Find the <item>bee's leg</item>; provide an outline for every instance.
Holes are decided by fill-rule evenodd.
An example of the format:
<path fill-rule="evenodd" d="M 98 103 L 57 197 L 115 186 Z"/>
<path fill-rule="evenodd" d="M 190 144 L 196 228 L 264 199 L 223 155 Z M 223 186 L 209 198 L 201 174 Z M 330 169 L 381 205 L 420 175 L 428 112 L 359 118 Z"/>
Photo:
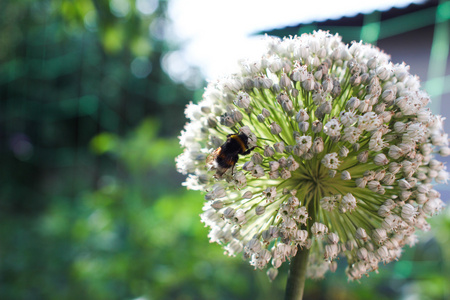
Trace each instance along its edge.
<path fill-rule="evenodd" d="M 233 177 L 234 173 L 235 166 L 237 162 L 239 157 L 236 155 L 236 156 L 233 160 L 232 169 L 232 173 L 231 173 Z"/>
<path fill-rule="evenodd" d="M 256 147 L 253 147 L 249 149 L 243 153 L 241 154 L 246 155 L 251 153 L 251 150 L 252 152 L 255 148 L 259 148 L 263 150 L 265 150 L 263 148 L 259 146 L 254 146 Z"/>
<path fill-rule="evenodd" d="M 245 155 L 252 153 L 251 152 L 255 147 L 251 148 L 241 154 Z"/>

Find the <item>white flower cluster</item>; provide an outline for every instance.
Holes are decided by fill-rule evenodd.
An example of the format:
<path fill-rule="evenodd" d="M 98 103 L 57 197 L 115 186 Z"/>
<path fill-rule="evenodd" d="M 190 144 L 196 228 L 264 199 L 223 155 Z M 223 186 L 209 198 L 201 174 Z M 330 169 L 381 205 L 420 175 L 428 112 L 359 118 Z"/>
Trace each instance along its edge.
<path fill-rule="evenodd" d="M 443 164 L 432 157 L 437 151 L 443 156 L 449 155 L 448 138 L 443 129 L 443 118 L 433 115 L 426 106 L 431 99 L 420 88 L 418 77 L 410 75 L 408 65 L 388 62 L 390 57 L 371 45 L 359 43 L 343 44 L 339 36 L 319 31 L 312 34 L 282 39 L 267 37 L 267 52 L 260 59 L 241 61 L 241 71 L 210 83 L 200 103 L 187 105 L 186 114 L 189 120 L 179 139 L 184 151 L 177 159 L 177 169 L 188 176 L 185 185 L 191 189 L 206 191 L 204 211 L 201 216 L 202 222 L 211 229 L 209 239 L 222 245 L 228 255 L 242 254 L 256 268 L 263 268 L 270 264 L 269 276 L 273 278 L 281 264 L 296 254 L 299 248 L 310 249 L 308 276 L 320 279 L 327 270 L 336 270 L 336 256 L 346 256 L 348 263 L 347 274 L 351 280 L 378 269 L 379 262 L 387 263 L 400 257 L 403 246 L 416 244 L 415 229 L 428 230 L 427 218 L 439 212 L 444 206 L 439 193 L 433 189 L 433 182 L 446 183 L 448 175 Z M 207 166 L 206 159 L 211 152 L 224 144 L 228 134 L 245 134 L 248 138 L 246 149 L 255 149 L 248 155 L 240 155 L 237 164 L 220 176 L 215 176 L 216 170 Z"/>

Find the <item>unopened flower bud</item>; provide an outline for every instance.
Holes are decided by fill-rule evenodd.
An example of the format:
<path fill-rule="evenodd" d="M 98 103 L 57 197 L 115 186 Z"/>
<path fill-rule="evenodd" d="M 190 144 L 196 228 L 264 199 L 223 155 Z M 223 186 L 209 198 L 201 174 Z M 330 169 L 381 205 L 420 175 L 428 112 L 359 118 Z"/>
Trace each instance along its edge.
<path fill-rule="evenodd" d="M 331 102 L 329 101 L 327 101 L 323 103 L 319 108 L 320 112 L 324 114 L 329 114 L 331 112 L 332 108 Z"/>
<path fill-rule="evenodd" d="M 322 131 L 323 125 L 321 121 L 317 120 L 312 123 L 312 130 L 314 133 L 318 133 Z"/>
<path fill-rule="evenodd" d="M 385 165 L 389 163 L 389 161 L 383 153 L 379 153 L 381 154 L 377 154 L 374 159 L 374 163 L 379 166 L 381 166 Z"/>
<path fill-rule="evenodd" d="M 335 79 L 333 81 L 333 87 L 331 93 L 330 93 L 333 98 L 334 98 L 338 97 L 341 93 L 341 88 L 339 80 Z"/>
<path fill-rule="evenodd" d="M 375 192 L 379 191 L 382 187 L 380 183 L 380 182 L 373 180 L 369 182 L 368 183 L 368 187 L 371 191 Z"/>
<path fill-rule="evenodd" d="M 450 148 L 446 146 L 441 148 L 440 147 L 439 154 L 443 157 L 445 157 L 450 156 Z"/>
<path fill-rule="evenodd" d="M 248 199 L 252 198 L 253 196 L 252 192 L 248 191 L 247 191 L 243 194 L 243 198 Z"/>
<path fill-rule="evenodd" d="M 359 99 L 355 97 L 351 97 L 347 102 L 346 105 L 346 109 L 349 110 L 353 110 L 360 106 L 360 101 Z"/>
<path fill-rule="evenodd" d="M 376 228 L 372 234 L 372 237 L 375 243 L 376 243 L 379 245 L 381 245 L 386 241 L 387 237 L 386 231 L 384 229 L 378 228 L 377 230 Z"/>
<path fill-rule="evenodd" d="M 245 162 L 242 168 L 247 171 L 251 171 L 253 170 L 255 165 L 253 161 L 249 161 Z"/>
<path fill-rule="evenodd" d="M 253 154 L 251 159 L 255 165 L 260 164 L 263 162 L 263 158 L 260 153 L 257 152 L 253 153 Z"/>
<path fill-rule="evenodd" d="M 315 85 L 315 81 L 313 75 L 309 74 L 308 75 L 305 81 L 302 82 L 302 87 L 307 91 L 311 91 L 313 90 Z"/>
<path fill-rule="evenodd" d="M 274 171 L 278 169 L 280 165 L 279 166 L 279 162 L 275 161 L 270 161 L 269 163 L 269 167 L 271 171 Z"/>
<path fill-rule="evenodd" d="M 234 110 L 231 114 L 231 115 L 233 119 L 234 123 L 238 123 L 242 121 L 243 117 L 242 113 L 240 111 L 236 110 Z"/>
<path fill-rule="evenodd" d="M 230 207 L 228 207 L 224 210 L 223 215 L 226 219 L 230 219 L 234 217 L 235 213 L 235 210 L 232 208 Z"/>
<path fill-rule="evenodd" d="M 407 127 L 405 123 L 401 122 L 397 122 L 394 124 L 394 128 L 395 132 L 400 133 L 404 132 L 406 128 Z"/>
<path fill-rule="evenodd" d="M 367 184 L 367 180 L 363 177 L 361 178 L 357 178 L 355 181 L 356 186 L 360 188 L 365 188 Z"/>
<path fill-rule="evenodd" d="M 281 89 L 279 85 L 280 84 L 273 84 L 271 88 L 271 89 L 274 93 L 278 93 L 282 90 Z"/>
<path fill-rule="evenodd" d="M 227 114 L 226 114 L 222 116 L 221 116 L 220 120 L 220 124 L 224 125 L 225 126 L 230 127 L 234 126 L 235 122 L 232 116 Z"/>
<path fill-rule="evenodd" d="M 321 137 L 316 137 L 311 148 L 311 151 L 316 154 L 322 152 L 324 148 L 323 141 Z"/>
<path fill-rule="evenodd" d="M 357 160 L 362 163 L 366 163 L 368 159 L 368 151 L 364 151 L 360 153 L 357 156 Z"/>
<path fill-rule="evenodd" d="M 267 272 L 267 276 L 268 276 L 270 281 L 274 281 L 278 274 L 278 268 L 276 267 L 274 268 L 270 268 Z M 280 262 L 281 264 L 281 261 Z"/>
<path fill-rule="evenodd" d="M 283 179 L 287 179 L 291 177 L 291 174 L 289 170 L 285 169 L 284 169 L 280 171 L 280 177 Z"/>
<path fill-rule="evenodd" d="M 217 125 L 217 120 L 213 117 L 209 117 L 207 120 L 207 126 L 211 128 L 215 128 Z"/>
<path fill-rule="evenodd" d="M 276 122 L 272 122 L 270 126 L 270 130 L 272 134 L 277 135 L 280 133 L 281 133 L 282 129 L 281 130 L 280 124 L 279 126 Z"/>
<path fill-rule="evenodd" d="M 244 92 L 239 92 L 236 98 L 235 103 L 238 106 L 242 108 L 248 108 L 248 107 L 250 104 L 250 98 L 249 94 L 248 94 Z"/>
<path fill-rule="evenodd" d="M 305 109 L 300 109 L 298 113 L 296 115 L 296 121 L 299 122 L 307 121 L 309 120 L 309 116 Z"/>
<path fill-rule="evenodd" d="M 283 153 L 285 148 L 284 142 L 278 142 L 274 144 L 274 150 L 279 153 Z"/>
<path fill-rule="evenodd" d="M 388 89 L 386 90 L 382 93 L 381 97 L 385 102 L 389 102 L 394 100 L 396 95 L 395 91 L 391 90 L 392 89 Z"/>
<path fill-rule="evenodd" d="M 301 132 L 305 132 L 308 131 L 309 127 L 309 123 L 307 122 L 300 122 L 299 124 L 298 122 L 299 129 Z"/>
<path fill-rule="evenodd" d="M 264 156 L 266 157 L 270 157 L 274 155 L 275 153 L 274 149 L 272 147 L 268 146 L 266 146 L 264 150 Z"/>
<path fill-rule="evenodd" d="M 401 170 L 402 166 L 402 165 L 395 162 L 391 162 L 389 165 L 389 172 L 393 173 L 391 174 L 396 174 Z"/>
<path fill-rule="evenodd" d="M 333 87 L 333 82 L 331 78 L 327 77 L 323 82 L 322 85 L 324 92 L 329 93 L 332 91 Z"/>
<path fill-rule="evenodd" d="M 344 146 L 342 146 L 339 152 L 339 156 L 342 157 L 347 157 L 348 153 L 349 153 L 349 149 Z"/>
<path fill-rule="evenodd" d="M 363 247 L 358 249 L 357 254 L 358 258 L 363 261 L 367 260 L 368 252 L 366 248 Z"/>
<path fill-rule="evenodd" d="M 211 204 L 211 208 L 212 207 L 217 210 L 221 210 L 219 209 L 223 208 L 223 202 L 221 200 L 217 200 L 215 201 Z"/>
<path fill-rule="evenodd" d="M 268 110 L 265 108 L 263 108 L 261 114 L 266 118 L 270 117 L 270 113 L 269 110 Z"/>
<path fill-rule="evenodd" d="M 350 84 L 353 86 L 357 86 L 361 84 L 361 76 L 360 78 L 359 74 L 355 74 L 351 76 L 350 80 Z"/>
<path fill-rule="evenodd" d="M 359 239 L 364 240 L 362 241 L 367 241 L 368 237 L 366 231 L 362 228 L 361 227 L 357 229 L 355 235 L 356 238 Z"/>
<path fill-rule="evenodd" d="M 265 211 L 265 207 L 261 205 L 258 205 L 255 209 L 255 211 L 256 215 L 260 215 L 264 214 Z"/>
<path fill-rule="evenodd" d="M 333 244 L 337 244 L 339 241 L 339 236 L 335 233 L 329 233 L 328 236 L 328 243 Z"/>
<path fill-rule="evenodd" d="M 341 179 L 344 180 L 350 180 L 351 178 L 351 174 L 347 171 L 343 171 L 341 174 Z"/>

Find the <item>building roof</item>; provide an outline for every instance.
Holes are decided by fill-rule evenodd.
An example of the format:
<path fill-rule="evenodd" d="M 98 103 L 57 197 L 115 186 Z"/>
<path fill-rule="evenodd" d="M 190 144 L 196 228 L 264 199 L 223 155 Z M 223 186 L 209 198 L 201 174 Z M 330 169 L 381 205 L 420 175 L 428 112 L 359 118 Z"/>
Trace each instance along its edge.
<path fill-rule="evenodd" d="M 299 35 L 305 32 L 310 32 L 315 29 L 330 30 L 330 32 L 338 32 L 348 41 L 355 39 L 358 40 L 361 34 L 361 28 L 370 23 L 379 23 L 378 27 L 379 33 L 377 37 L 379 39 L 387 37 L 420 28 L 435 24 L 436 12 L 439 0 L 430 0 L 419 4 L 412 3 L 404 7 L 391 7 L 390 9 L 383 11 L 376 10 L 365 14 L 361 13 L 351 16 L 343 16 L 338 18 L 299 24 L 294 26 L 288 26 L 283 28 L 275 29 L 265 33 L 271 35 L 280 36 Z"/>

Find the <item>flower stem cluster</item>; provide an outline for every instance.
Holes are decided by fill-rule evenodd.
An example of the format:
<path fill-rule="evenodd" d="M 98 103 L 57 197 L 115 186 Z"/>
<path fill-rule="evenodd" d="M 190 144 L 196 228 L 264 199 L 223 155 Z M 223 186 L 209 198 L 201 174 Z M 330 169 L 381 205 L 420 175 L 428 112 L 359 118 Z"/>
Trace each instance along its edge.
<path fill-rule="evenodd" d="M 177 169 L 188 176 L 185 184 L 189 189 L 206 191 L 204 211 L 201 215 L 202 222 L 210 228 L 209 239 L 223 246 L 227 255 L 241 254 L 257 269 L 272 266 L 268 273 L 272 279 L 280 265 L 296 254 L 299 248 L 310 248 L 308 277 L 322 278 L 327 270 L 336 271 L 336 259 L 342 255 L 348 260 L 347 274 L 350 279 L 359 279 L 363 275 L 377 270 L 380 263 L 387 263 L 400 257 L 403 246 L 416 244 L 416 229 L 429 230 L 427 219 L 441 210 L 444 205 L 433 183 L 447 183 L 448 174 L 443 163 L 433 158 L 433 153 L 449 155 L 448 138 L 443 129 L 443 118 L 432 114 L 426 106 L 431 99 L 420 87 L 418 78 L 409 74 L 409 65 L 391 63 L 387 55 L 371 45 L 353 42 L 350 46 L 342 43 L 340 36 L 320 31 L 283 39 L 267 37 L 267 51 L 260 59 L 240 61 L 240 71 L 208 84 L 201 103 L 187 105 L 186 114 L 189 120 L 179 138 L 184 151 L 177 159 Z M 225 142 L 227 134 L 245 134 L 248 138 L 248 150 L 256 146 L 250 155 L 240 155 L 236 165 L 217 178 L 215 169 L 206 167 L 206 157 Z"/>

